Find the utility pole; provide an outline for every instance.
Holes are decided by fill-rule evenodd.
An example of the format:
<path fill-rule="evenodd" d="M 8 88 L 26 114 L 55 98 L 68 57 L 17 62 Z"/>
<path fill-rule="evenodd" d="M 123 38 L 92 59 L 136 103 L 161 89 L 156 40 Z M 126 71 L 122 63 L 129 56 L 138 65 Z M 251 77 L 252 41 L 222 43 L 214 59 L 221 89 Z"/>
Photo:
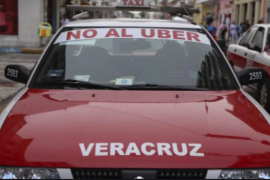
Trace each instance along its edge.
<path fill-rule="evenodd" d="M 220 0 L 212 0 L 212 17 L 216 23 L 215 22 L 216 26 L 219 24 L 219 12 L 220 4 Z"/>
<path fill-rule="evenodd" d="M 219 20 L 220 8 L 220 0 L 216 0 L 216 8 L 217 6 L 216 12 L 216 16 L 217 24 L 216 22 L 217 28 L 219 26 L 219 22 L 220 18 Z"/>
<path fill-rule="evenodd" d="M 214 17 L 215 13 L 215 8 L 214 10 L 215 6 L 216 0 L 212 0 L 212 17 Z"/>

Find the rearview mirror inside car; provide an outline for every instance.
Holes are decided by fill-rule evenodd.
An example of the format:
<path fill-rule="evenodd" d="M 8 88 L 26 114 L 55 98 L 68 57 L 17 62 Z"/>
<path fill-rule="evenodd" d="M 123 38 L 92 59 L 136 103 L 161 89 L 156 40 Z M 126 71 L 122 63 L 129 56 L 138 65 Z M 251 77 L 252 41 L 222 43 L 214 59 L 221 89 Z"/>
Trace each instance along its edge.
<path fill-rule="evenodd" d="M 249 44 L 251 45 L 248 45 L 248 49 L 259 52 L 262 52 L 262 48 L 257 45 L 253 44 Z"/>
<path fill-rule="evenodd" d="M 264 70 L 265 69 L 254 67 L 250 67 L 252 68 L 245 68 L 241 71 L 237 73 L 237 76 L 242 86 L 243 85 L 247 85 L 257 83 L 264 79 L 265 78 L 265 74 L 266 74 Z"/>
<path fill-rule="evenodd" d="M 140 40 L 132 41 L 122 42 L 120 46 L 120 49 L 126 51 L 133 51 L 142 50 L 151 49 L 152 47 L 151 43 L 142 39 L 138 39 Z"/>
<path fill-rule="evenodd" d="M 5 69 L 5 77 L 10 80 L 20 83 L 26 84 L 29 78 L 30 74 L 31 71 L 26 68 L 26 67 L 19 65 L 8 65 Z"/>

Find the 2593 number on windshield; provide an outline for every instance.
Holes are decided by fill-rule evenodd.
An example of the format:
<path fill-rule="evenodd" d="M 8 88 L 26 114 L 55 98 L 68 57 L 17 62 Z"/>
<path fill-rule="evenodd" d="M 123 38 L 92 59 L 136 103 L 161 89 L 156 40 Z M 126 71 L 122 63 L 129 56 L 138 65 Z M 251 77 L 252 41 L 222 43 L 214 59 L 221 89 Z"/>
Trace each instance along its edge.
<path fill-rule="evenodd" d="M 249 74 L 250 76 L 250 81 L 261 80 L 263 77 L 262 72 L 254 72 Z"/>

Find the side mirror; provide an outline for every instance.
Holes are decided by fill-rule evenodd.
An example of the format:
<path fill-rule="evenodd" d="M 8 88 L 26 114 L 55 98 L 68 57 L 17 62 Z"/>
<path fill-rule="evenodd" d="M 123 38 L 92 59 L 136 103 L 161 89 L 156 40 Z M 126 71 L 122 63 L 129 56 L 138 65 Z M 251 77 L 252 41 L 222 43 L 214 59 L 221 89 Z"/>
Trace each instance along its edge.
<path fill-rule="evenodd" d="M 19 65 L 8 65 L 5 69 L 5 77 L 10 80 L 20 83 L 26 84 L 30 76 L 31 71 L 26 68 L 26 67 Z"/>
<path fill-rule="evenodd" d="M 239 72 L 238 71 L 237 76 L 242 86 L 243 85 L 248 85 L 252 84 L 257 83 L 264 79 L 266 75 L 266 72 L 261 68 L 252 67 L 250 68 L 245 68 Z"/>
<path fill-rule="evenodd" d="M 248 49 L 253 50 L 258 52 L 262 52 L 262 48 L 254 44 L 250 44 L 249 46 L 248 44 Z"/>

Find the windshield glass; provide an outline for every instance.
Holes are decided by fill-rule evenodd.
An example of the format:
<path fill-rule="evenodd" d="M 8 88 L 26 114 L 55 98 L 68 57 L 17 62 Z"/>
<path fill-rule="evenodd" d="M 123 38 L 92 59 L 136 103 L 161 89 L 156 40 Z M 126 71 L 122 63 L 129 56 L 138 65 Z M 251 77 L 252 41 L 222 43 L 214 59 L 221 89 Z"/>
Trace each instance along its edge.
<path fill-rule="evenodd" d="M 89 29 L 85 28 L 81 29 L 67 29 L 60 33 L 47 52 L 40 64 L 35 74 L 31 85 L 33 88 L 48 89 L 66 89 L 70 88 L 63 85 L 64 80 L 75 80 L 79 82 L 92 83 L 103 85 L 122 87 L 126 89 L 133 87 L 138 87 L 142 88 L 145 86 L 158 88 L 175 87 L 210 90 L 235 90 L 237 86 L 233 76 L 227 64 L 221 54 L 216 48 L 212 46 L 208 36 L 197 30 L 167 29 L 127 28 L 101 28 Z M 51 84 L 50 82 L 61 82 L 61 86 L 56 83 Z"/>

